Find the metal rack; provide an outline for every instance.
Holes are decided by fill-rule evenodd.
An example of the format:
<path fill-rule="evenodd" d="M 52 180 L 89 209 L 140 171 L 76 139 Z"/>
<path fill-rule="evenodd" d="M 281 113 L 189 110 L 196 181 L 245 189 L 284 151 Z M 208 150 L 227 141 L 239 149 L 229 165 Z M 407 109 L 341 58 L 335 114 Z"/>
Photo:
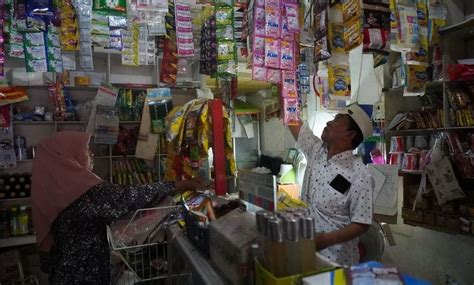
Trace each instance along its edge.
<path fill-rule="evenodd" d="M 121 259 L 121 266 L 114 266 L 114 273 L 113 284 L 127 285 L 130 284 L 165 284 L 169 282 L 168 284 L 188 284 L 185 282 L 178 282 L 178 280 L 185 280 L 190 276 L 171 275 L 168 264 L 168 243 L 166 235 L 166 229 L 173 223 L 179 219 L 179 206 L 171 206 L 167 207 L 162 207 L 143 209 L 138 210 L 132 215 L 113 223 L 108 229 L 108 238 L 110 242 L 112 254 Z"/>

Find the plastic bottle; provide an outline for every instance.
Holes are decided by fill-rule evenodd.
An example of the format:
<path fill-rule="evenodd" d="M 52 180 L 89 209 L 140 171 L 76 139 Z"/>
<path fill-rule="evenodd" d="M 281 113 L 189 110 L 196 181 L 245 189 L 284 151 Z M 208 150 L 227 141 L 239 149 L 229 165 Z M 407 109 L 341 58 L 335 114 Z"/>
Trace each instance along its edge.
<path fill-rule="evenodd" d="M 18 175 L 16 174 L 12 174 L 14 175 L 10 175 L 8 179 L 9 183 L 13 184 L 14 183 L 18 180 L 17 179 Z"/>
<path fill-rule="evenodd" d="M 10 210 L 10 225 L 11 235 L 13 236 L 17 236 L 19 233 L 19 226 L 18 211 L 17 207 L 12 207 Z"/>
<path fill-rule="evenodd" d="M 29 233 L 28 222 L 29 224 L 29 219 L 27 211 L 26 206 L 21 206 L 20 209 L 20 211 L 18 215 L 19 227 L 18 231 L 18 235 L 26 235 Z"/>

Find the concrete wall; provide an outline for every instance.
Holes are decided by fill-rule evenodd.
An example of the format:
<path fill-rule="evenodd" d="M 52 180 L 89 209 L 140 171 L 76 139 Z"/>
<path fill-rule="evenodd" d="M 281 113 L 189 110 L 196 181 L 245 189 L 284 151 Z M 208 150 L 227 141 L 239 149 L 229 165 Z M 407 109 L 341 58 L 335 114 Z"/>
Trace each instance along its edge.
<path fill-rule="evenodd" d="M 473 17 L 474 17 L 474 1 L 470 0 L 466 0 L 468 1 L 465 1 L 465 19 L 467 19 Z"/>

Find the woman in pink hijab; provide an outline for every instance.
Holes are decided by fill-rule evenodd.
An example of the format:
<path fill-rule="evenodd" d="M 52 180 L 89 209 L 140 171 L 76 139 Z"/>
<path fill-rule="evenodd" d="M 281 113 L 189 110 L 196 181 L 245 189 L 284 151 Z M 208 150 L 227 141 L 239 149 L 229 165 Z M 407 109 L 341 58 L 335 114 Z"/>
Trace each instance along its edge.
<path fill-rule="evenodd" d="M 90 135 L 86 133 L 66 131 L 57 133 L 53 136 L 44 140 L 38 145 L 35 159 L 33 163 L 32 184 L 32 202 L 33 222 L 37 237 L 40 251 L 49 254 L 49 278 L 50 284 L 110 284 L 110 259 L 109 248 L 106 233 L 106 225 L 130 212 L 147 206 L 173 191 L 194 190 L 202 186 L 202 182 L 192 181 L 182 181 L 174 183 L 158 183 L 147 185 L 118 186 L 103 180 L 92 172 L 93 165 L 91 153 L 89 149 Z"/>

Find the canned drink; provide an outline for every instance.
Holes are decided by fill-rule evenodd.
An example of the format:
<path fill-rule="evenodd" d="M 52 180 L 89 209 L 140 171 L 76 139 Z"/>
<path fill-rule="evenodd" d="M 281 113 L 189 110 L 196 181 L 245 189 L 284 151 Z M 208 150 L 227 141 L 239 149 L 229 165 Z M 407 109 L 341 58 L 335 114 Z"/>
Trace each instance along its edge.
<path fill-rule="evenodd" d="M 53 121 L 53 116 L 52 112 L 45 112 L 45 116 L 44 114 L 45 121 Z"/>
<path fill-rule="evenodd" d="M 404 156 L 402 169 L 405 170 L 411 171 L 414 170 L 418 170 L 418 155 L 415 153 L 405 153 Z"/>
<path fill-rule="evenodd" d="M 17 136 L 15 137 L 14 146 L 17 148 L 26 148 L 26 140 L 24 136 Z"/>
<path fill-rule="evenodd" d="M 405 151 L 404 137 L 402 136 L 393 136 L 392 138 L 391 136 L 390 153 L 394 153 L 403 152 Z"/>
<path fill-rule="evenodd" d="M 28 159 L 27 151 L 26 148 L 17 148 L 16 151 L 17 160 L 24 160 Z"/>
<path fill-rule="evenodd" d="M 391 153 L 390 156 L 389 164 L 394 165 L 398 165 L 398 169 L 400 170 L 402 166 L 404 153 L 399 152 L 397 153 Z"/>
<path fill-rule="evenodd" d="M 427 149 L 429 145 L 428 142 L 428 137 L 426 136 L 415 136 L 414 143 L 414 147 L 421 150 L 423 149 Z"/>

